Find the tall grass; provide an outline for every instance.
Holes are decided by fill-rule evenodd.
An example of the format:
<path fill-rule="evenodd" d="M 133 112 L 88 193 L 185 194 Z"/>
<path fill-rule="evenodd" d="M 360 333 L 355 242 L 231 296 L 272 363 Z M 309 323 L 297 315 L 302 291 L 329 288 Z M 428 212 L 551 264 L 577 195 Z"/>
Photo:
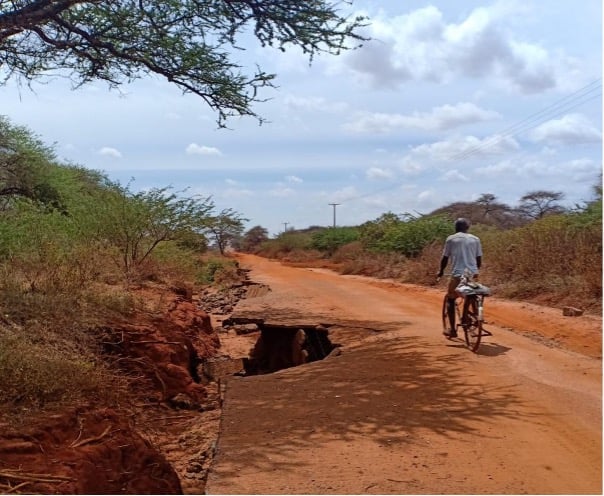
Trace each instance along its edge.
<path fill-rule="evenodd" d="M 579 225 L 571 216 L 549 216 L 517 230 L 488 233 L 482 237 L 485 254 L 485 271 L 492 284 L 496 285 L 500 294 L 510 297 L 535 297 L 547 294 L 554 295 L 561 301 L 571 302 L 581 306 L 594 307 L 601 305 L 602 280 L 602 224 Z"/>
<path fill-rule="evenodd" d="M 5 411 L 31 411 L 68 402 L 116 401 L 119 397 L 121 379 L 110 371 L 106 364 L 98 360 L 89 348 L 75 345 L 73 341 L 43 334 L 42 329 L 35 330 L 3 325 L 0 329 L 0 404 Z"/>

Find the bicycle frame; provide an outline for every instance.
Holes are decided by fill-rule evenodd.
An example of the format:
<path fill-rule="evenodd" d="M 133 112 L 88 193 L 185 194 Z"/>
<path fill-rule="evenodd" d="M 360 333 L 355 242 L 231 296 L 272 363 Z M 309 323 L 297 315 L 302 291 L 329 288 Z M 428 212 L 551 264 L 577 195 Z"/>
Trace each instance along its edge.
<path fill-rule="evenodd" d="M 456 330 L 460 328 L 463 330 L 466 344 L 471 351 L 476 352 L 479 348 L 481 339 L 483 335 L 493 335 L 483 328 L 484 316 L 484 298 L 491 293 L 486 287 L 471 282 L 469 275 L 464 274 L 458 287 L 455 302 L 455 306 L 456 322 L 455 326 Z M 446 294 L 443 303 L 443 327 L 446 331 L 449 325 L 449 299 Z"/>

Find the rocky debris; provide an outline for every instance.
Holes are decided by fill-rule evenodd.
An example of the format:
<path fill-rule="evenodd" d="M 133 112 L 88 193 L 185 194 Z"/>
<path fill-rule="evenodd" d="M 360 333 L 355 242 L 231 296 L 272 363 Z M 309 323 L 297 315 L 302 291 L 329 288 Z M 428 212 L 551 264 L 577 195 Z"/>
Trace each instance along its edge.
<path fill-rule="evenodd" d="M 242 299 L 261 296 L 269 292 L 270 288 L 265 285 L 252 283 L 246 280 L 227 288 L 218 289 L 213 287 L 207 287 L 198 296 L 198 304 L 201 309 L 210 314 L 223 315 L 227 315 L 232 313 L 237 303 Z"/>
<path fill-rule="evenodd" d="M 584 311 L 580 309 L 573 307 L 567 306 L 563 308 L 563 315 L 566 316 L 577 317 L 583 315 Z"/>
<path fill-rule="evenodd" d="M 217 382 L 229 376 L 236 375 L 240 375 L 245 372 L 244 359 L 242 358 L 233 358 L 226 356 L 207 358 L 198 368 L 198 373 L 202 380 L 202 382 L 208 382 L 213 381 Z"/>

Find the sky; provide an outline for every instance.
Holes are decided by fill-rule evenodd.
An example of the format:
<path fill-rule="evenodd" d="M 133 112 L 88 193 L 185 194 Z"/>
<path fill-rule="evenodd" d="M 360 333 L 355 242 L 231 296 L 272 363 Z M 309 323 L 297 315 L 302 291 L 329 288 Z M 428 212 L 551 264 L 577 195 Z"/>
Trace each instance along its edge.
<path fill-rule="evenodd" d="M 369 17 L 363 33 L 372 40 L 339 56 L 321 55 L 310 62 L 298 49 L 282 52 L 250 43 L 234 57 L 251 73 L 257 63 L 264 71 L 276 74 L 276 89 L 265 89 L 253 110 L 267 121 L 261 125 L 252 117 L 229 119 L 226 129 L 218 129 L 216 114 L 198 97 L 187 95 L 158 77 L 149 77 L 112 91 L 101 81 L 73 91 L 64 78 L 26 88 L 11 81 L 0 89 L 0 112 L 14 124 L 26 126 L 48 144 L 53 144 L 60 159 L 102 172 L 135 190 L 169 186 L 184 194 L 211 197 L 217 209 L 232 208 L 247 218 L 246 229 L 260 225 L 273 237 L 286 229 L 333 225 L 350 226 L 376 219 L 385 212 L 423 214 L 457 201 L 473 201 L 485 193 L 494 194 L 498 200 L 515 207 L 523 195 L 536 189 L 564 192 L 564 205 L 571 207 L 593 198 L 593 186 L 601 182 L 602 158 L 602 8 L 600 0 L 525 0 L 477 1 L 355 0 L 347 11 Z"/>

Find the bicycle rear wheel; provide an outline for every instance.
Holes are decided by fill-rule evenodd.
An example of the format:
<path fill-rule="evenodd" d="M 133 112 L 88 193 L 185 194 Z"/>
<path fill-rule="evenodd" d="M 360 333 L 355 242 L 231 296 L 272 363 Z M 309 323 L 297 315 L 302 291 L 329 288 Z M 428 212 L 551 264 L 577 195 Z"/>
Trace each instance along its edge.
<path fill-rule="evenodd" d="M 443 300 L 442 315 L 442 319 L 443 331 L 444 332 L 448 330 L 450 326 L 448 314 L 448 298 L 445 294 L 445 296 Z"/>
<path fill-rule="evenodd" d="M 478 304 L 475 296 L 469 296 L 465 299 L 462 317 L 462 325 L 464 332 L 466 344 L 471 351 L 476 352 L 480 345 L 482 334 L 483 334 L 482 323 L 478 318 Z"/>

